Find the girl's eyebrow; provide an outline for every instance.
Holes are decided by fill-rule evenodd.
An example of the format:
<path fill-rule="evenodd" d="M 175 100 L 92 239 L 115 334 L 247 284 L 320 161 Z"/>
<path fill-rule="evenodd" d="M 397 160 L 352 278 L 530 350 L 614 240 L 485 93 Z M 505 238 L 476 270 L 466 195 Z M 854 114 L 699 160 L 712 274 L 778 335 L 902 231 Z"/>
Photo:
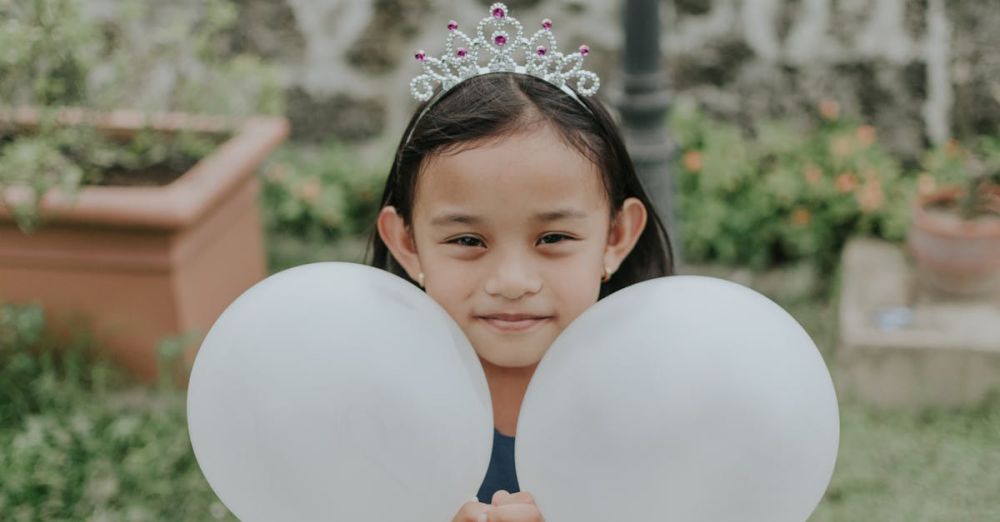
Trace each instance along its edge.
<path fill-rule="evenodd" d="M 565 219 L 585 219 L 589 216 L 587 213 L 580 210 L 569 208 L 565 208 L 563 209 L 558 209 L 553 211 L 537 213 L 533 219 L 539 222 L 550 222 Z"/>
<path fill-rule="evenodd" d="M 536 213 L 533 217 L 533 221 L 545 223 L 567 219 L 586 219 L 588 214 L 580 210 L 569 208 L 564 208 L 551 211 Z M 440 215 L 432 219 L 431 226 L 442 226 L 450 224 L 458 224 L 473 225 L 483 223 L 483 218 L 476 215 L 467 214 L 456 212 L 449 212 Z"/>

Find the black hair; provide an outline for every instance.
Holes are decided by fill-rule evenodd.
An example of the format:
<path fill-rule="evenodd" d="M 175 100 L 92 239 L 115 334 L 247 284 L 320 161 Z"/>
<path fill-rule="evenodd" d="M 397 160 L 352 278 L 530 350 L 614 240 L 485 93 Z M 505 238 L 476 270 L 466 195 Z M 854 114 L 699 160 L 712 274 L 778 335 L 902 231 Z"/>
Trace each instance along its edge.
<path fill-rule="evenodd" d="M 641 184 L 614 120 L 602 103 L 592 98 L 579 97 L 579 102 L 557 87 L 545 81 L 528 75 L 512 73 L 492 73 L 471 78 L 456 86 L 435 101 L 424 102 L 417 108 L 402 137 L 383 192 L 380 208 L 393 205 L 407 227 L 411 226 L 416 180 L 424 160 L 433 155 L 456 150 L 463 146 L 509 135 L 529 124 L 546 123 L 558 131 L 563 139 L 600 168 L 613 220 L 627 198 L 636 197 L 646 208 L 648 216 L 646 224 L 634 248 L 609 280 L 602 284 L 599 299 L 636 282 L 673 274 L 673 255 L 666 229 Z M 413 282 L 391 254 L 375 228 L 372 232 L 365 258 L 372 251 L 371 266 L 381 268 Z"/>

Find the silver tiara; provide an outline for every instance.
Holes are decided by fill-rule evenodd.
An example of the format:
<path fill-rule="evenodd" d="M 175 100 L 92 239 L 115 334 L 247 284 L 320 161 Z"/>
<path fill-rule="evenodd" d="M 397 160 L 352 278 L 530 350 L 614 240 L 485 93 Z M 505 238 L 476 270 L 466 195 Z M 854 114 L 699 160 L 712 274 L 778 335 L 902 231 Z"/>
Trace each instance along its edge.
<path fill-rule="evenodd" d="M 415 58 L 423 64 L 424 73 L 412 79 L 410 86 L 412 95 L 418 100 L 426 101 L 434 95 L 435 84 L 440 84 L 442 94 L 459 83 L 474 76 L 498 72 L 514 72 L 531 75 L 555 85 L 576 98 L 566 81 L 575 80 L 576 92 L 584 96 L 591 96 L 599 89 L 600 81 L 596 74 L 582 69 L 583 58 L 589 54 L 589 46 L 581 45 L 576 53 L 564 54 L 559 51 L 551 30 L 552 22 L 548 19 L 542 20 L 541 28 L 530 38 L 524 38 L 522 24 L 510 15 L 507 7 L 502 3 L 494 3 L 490 8 L 490 14 L 478 23 L 475 40 L 458 29 L 458 22 L 449 21 L 445 55 L 436 58 L 429 56 L 422 50 L 416 52 Z M 523 56 L 524 64 L 515 62 L 515 56 Z M 481 58 L 489 60 L 487 66 L 480 65 Z"/>

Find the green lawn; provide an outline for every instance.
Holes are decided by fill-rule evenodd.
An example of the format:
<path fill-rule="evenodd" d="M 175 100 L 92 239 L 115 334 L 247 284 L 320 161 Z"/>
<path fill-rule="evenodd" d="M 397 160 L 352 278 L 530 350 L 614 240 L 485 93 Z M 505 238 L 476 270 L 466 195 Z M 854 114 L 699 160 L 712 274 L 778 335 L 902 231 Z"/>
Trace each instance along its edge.
<path fill-rule="evenodd" d="M 841 404 L 842 429 L 840 454 L 832 483 L 812 520 L 819 522 L 850 521 L 910 522 L 915 521 L 1000 521 L 1000 400 L 994 398 L 979 406 L 961 411 L 930 411 L 919 414 L 912 414 L 872 411 L 854 404 Z"/>
<path fill-rule="evenodd" d="M 128 383 L 106 364 L 87 362 L 77 356 L 45 357 L 45 342 L 38 337 L 44 319 L 37 310 L 0 310 L 0 521 L 233 520 L 208 487 L 197 468 L 186 433 L 184 393 L 167 385 L 145 389 Z M 811 520 L 816 522 L 897 521 L 915 522 L 1000 521 L 1000 396 L 981 404 L 961 410 L 935 410 L 918 413 L 880 412 L 852 403 L 841 403 L 842 432 L 839 458 L 830 489 Z M 803 266 L 761 274 L 715 267 L 699 267 L 695 272 L 732 278 L 761 290 L 790 311 L 813 336 L 827 360 L 836 348 L 836 297 L 827 289 L 836 287 L 836 277 L 829 282 Z M 337 259 L 358 260 L 364 243 L 352 239 L 321 247 L 291 239 L 269 238 L 271 267 L 276 270 L 306 262 Z"/>

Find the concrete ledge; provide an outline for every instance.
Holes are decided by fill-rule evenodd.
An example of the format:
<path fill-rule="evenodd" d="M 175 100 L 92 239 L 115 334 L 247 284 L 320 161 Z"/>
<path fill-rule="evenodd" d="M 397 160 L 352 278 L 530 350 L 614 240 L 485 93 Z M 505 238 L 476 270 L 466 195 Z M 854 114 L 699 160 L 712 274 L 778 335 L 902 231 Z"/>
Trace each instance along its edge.
<path fill-rule="evenodd" d="M 835 380 L 839 393 L 876 406 L 893 407 L 955 406 L 972 403 L 982 399 L 991 389 L 1000 388 L 1000 291 L 972 301 L 943 296 L 921 286 L 901 247 L 877 240 L 855 238 L 845 247 L 840 308 L 840 343 L 835 356 Z"/>

